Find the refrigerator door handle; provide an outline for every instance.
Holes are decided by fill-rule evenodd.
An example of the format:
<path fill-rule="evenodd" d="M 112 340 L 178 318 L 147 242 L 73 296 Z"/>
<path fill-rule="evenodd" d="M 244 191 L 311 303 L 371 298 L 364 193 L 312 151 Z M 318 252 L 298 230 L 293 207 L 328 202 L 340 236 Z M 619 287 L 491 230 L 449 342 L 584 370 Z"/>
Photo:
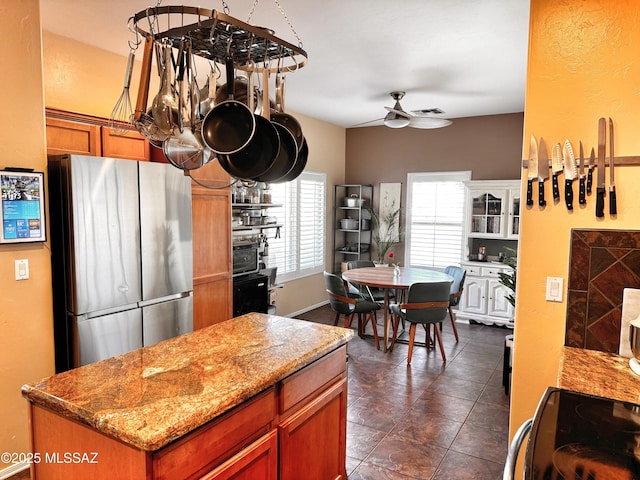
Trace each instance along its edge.
<path fill-rule="evenodd" d="M 522 424 L 516 432 L 510 445 L 505 463 L 505 466 L 503 476 L 503 480 L 514 480 L 516 466 L 518 455 L 527 434 L 531 431 L 533 419 L 528 419 Z"/>
<path fill-rule="evenodd" d="M 147 306 L 165 302 L 178 299 L 187 297 L 192 296 L 192 291 L 188 291 L 186 292 L 182 292 L 152 299 L 139 302 L 138 305 L 140 307 L 145 307 Z"/>
<path fill-rule="evenodd" d="M 126 311 L 138 308 L 138 303 L 130 303 L 132 304 L 119 305 L 119 306 L 88 312 L 83 314 L 77 315 L 69 311 L 69 315 L 76 316 L 89 319 L 117 313 L 122 311 Z"/>

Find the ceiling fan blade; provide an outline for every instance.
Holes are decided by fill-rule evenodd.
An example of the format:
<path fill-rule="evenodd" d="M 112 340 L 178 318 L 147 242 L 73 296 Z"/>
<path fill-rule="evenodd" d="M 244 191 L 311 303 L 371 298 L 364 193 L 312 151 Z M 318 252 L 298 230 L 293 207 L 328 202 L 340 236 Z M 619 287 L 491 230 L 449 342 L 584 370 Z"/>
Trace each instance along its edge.
<path fill-rule="evenodd" d="M 419 115 L 436 114 L 441 114 L 445 113 L 444 111 L 438 108 L 429 108 L 431 109 L 426 109 L 412 110 L 412 113 L 419 116 Z"/>
<path fill-rule="evenodd" d="M 403 110 L 399 110 L 394 108 L 384 106 L 386 107 L 384 107 L 387 111 L 395 113 L 398 115 L 411 119 L 413 116 L 412 114 L 408 113 Z"/>
<path fill-rule="evenodd" d="M 427 117 L 415 116 L 410 119 L 409 127 L 423 129 L 433 129 L 445 127 L 452 124 L 451 120 L 431 117 Z"/>
<path fill-rule="evenodd" d="M 380 122 L 385 119 L 382 117 L 380 118 L 360 123 L 349 126 L 348 128 L 353 128 L 377 122 Z"/>

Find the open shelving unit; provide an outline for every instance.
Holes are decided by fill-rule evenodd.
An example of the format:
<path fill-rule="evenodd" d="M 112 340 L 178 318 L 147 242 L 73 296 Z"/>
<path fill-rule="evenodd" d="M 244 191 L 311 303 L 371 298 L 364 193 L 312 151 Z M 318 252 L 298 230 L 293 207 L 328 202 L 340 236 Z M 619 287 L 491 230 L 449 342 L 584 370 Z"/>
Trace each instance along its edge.
<path fill-rule="evenodd" d="M 342 262 L 370 259 L 371 233 L 370 215 L 368 209 L 371 205 L 373 194 L 373 185 L 340 184 L 334 186 L 333 245 L 333 272 L 340 272 L 342 268 Z M 353 202 L 354 199 L 363 200 L 359 201 Z M 347 200 L 351 199 L 350 205 Z"/>

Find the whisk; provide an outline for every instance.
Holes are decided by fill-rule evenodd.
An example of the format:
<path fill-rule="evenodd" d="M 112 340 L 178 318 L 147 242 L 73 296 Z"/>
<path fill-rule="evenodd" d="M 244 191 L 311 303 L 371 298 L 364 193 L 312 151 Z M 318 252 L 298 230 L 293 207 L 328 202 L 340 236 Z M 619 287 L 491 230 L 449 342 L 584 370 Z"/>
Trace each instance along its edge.
<path fill-rule="evenodd" d="M 123 133 L 129 130 L 132 123 L 132 115 L 133 113 L 129 90 L 134 62 L 135 56 L 134 51 L 131 50 L 128 57 L 123 90 L 115 105 L 110 117 L 110 127 L 117 133 Z"/>

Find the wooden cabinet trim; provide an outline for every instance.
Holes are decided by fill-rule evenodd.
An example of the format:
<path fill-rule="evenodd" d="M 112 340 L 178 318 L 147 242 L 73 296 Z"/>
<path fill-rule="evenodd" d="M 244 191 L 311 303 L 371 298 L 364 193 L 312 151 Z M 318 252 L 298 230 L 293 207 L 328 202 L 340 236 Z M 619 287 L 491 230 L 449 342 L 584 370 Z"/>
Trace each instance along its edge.
<path fill-rule="evenodd" d="M 278 448 L 277 429 L 273 430 L 240 452 L 212 471 L 200 478 L 200 480 L 223 480 L 241 478 L 245 476 L 237 477 L 253 467 L 255 470 L 254 474 L 251 478 L 259 478 L 262 480 L 276 480 L 278 477 Z"/>
<path fill-rule="evenodd" d="M 315 397 L 307 404 L 279 425 L 280 480 L 297 480 L 306 474 L 305 478 L 312 480 L 323 480 L 329 478 L 337 480 L 346 480 L 346 407 L 347 381 L 344 377 Z M 323 456 L 317 453 L 323 451 Z"/>
<path fill-rule="evenodd" d="M 185 436 L 154 454 L 153 459 L 154 480 L 172 480 L 178 478 L 189 478 L 196 475 L 200 475 L 234 455 L 243 448 L 271 430 L 275 417 L 275 389 L 273 387 L 244 403 L 217 419 Z"/>
<path fill-rule="evenodd" d="M 283 415 L 288 415 L 292 413 L 292 409 L 305 400 L 334 381 L 337 376 L 346 375 L 346 345 L 344 345 L 296 373 L 284 379 L 281 384 L 281 390 L 279 398 L 279 412 Z"/>

